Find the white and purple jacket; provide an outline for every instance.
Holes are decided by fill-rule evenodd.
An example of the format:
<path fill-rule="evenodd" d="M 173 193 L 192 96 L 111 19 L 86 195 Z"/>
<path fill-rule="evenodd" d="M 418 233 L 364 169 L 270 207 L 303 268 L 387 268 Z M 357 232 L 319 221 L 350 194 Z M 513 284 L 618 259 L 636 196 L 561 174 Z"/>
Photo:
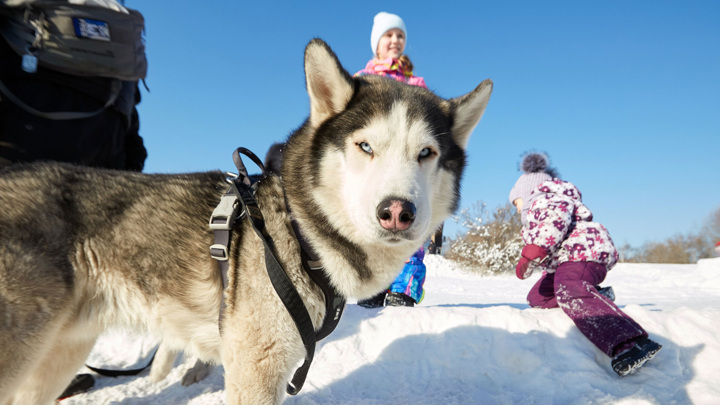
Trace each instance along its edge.
<path fill-rule="evenodd" d="M 567 262 L 593 261 L 603 264 L 609 270 L 616 264 L 619 255 L 607 230 L 602 224 L 592 221 L 593 217 L 591 212 L 582 202 L 582 195 L 574 184 L 557 179 L 552 179 L 542 183 L 533 190 L 527 202 L 524 202 L 522 217 L 523 227 L 521 233 L 525 244 L 532 244 L 545 248 L 548 252 L 548 257 L 540 264 L 549 272 L 554 272 L 558 265 Z"/>

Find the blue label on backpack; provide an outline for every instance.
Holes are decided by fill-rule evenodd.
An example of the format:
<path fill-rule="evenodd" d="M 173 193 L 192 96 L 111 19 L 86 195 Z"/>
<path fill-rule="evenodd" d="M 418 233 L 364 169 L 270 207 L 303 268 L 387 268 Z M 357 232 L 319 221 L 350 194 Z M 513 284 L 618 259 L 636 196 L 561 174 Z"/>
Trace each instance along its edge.
<path fill-rule="evenodd" d="M 77 37 L 104 41 L 110 41 L 110 31 L 107 22 L 84 18 L 79 18 L 75 17 L 73 20 L 74 29 Z"/>

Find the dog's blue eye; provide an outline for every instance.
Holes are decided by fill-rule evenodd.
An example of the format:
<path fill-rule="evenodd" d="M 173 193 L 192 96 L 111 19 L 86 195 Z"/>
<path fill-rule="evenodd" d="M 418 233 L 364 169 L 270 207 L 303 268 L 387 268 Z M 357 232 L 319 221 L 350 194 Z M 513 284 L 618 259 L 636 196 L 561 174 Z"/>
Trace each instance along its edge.
<path fill-rule="evenodd" d="M 420 151 L 419 158 L 426 158 L 430 156 L 432 152 L 431 152 L 430 148 L 425 148 Z"/>
<path fill-rule="evenodd" d="M 365 142 L 362 142 L 357 145 L 364 151 L 364 152 L 371 155 L 373 154 L 373 150 L 369 143 Z"/>

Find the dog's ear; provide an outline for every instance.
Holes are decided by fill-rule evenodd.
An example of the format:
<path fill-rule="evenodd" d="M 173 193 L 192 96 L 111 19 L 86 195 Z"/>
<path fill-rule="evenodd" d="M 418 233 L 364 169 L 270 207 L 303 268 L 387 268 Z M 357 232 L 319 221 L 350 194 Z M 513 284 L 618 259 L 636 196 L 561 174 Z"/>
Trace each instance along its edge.
<path fill-rule="evenodd" d="M 305 52 L 305 66 L 306 84 L 310 100 L 310 124 L 316 127 L 327 119 L 342 111 L 346 107 L 354 92 L 354 87 L 352 79 L 348 72 L 342 67 L 336 56 L 327 44 L 316 37 L 307 46 Z"/>
<path fill-rule="evenodd" d="M 453 138 L 458 145 L 464 149 L 466 148 L 470 135 L 482 117 L 487 106 L 493 87 L 493 83 L 490 79 L 486 79 L 472 91 L 462 96 L 449 100 L 452 106 L 452 110 L 454 114 L 454 121 L 452 129 Z"/>

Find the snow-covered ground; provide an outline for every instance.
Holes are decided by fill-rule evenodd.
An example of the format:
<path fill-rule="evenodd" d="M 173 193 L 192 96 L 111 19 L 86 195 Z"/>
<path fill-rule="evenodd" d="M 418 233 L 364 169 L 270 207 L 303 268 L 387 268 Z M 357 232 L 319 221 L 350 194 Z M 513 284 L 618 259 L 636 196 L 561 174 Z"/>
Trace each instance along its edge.
<path fill-rule="evenodd" d="M 513 276 L 481 277 L 463 272 L 441 257 L 427 256 L 426 300 L 414 308 L 364 309 L 350 302 L 336 331 L 319 344 L 304 388 L 299 395 L 287 398 L 285 404 L 443 404 L 720 404 L 720 258 L 702 260 L 695 265 L 645 264 L 620 264 L 611 271 L 603 285 L 612 285 L 617 296 L 616 303 L 664 346 L 658 355 L 636 374 L 621 379 L 610 369 L 610 359 L 588 342 L 560 309 L 544 310 L 529 308 L 524 301 L 527 292 L 538 275 L 522 282 Z M 135 377 L 97 377 L 96 386 L 90 391 L 62 401 L 60 405 L 91 404 L 225 404 L 223 367 L 216 367 L 207 379 L 188 388 L 179 384 L 183 375 L 194 363 L 194 359 L 180 358 L 166 381 L 156 384 L 149 383 L 146 371 Z M 141 357 L 153 351 L 153 339 L 113 331 L 99 341 L 87 363 L 94 365 L 127 367 L 144 363 Z"/>

